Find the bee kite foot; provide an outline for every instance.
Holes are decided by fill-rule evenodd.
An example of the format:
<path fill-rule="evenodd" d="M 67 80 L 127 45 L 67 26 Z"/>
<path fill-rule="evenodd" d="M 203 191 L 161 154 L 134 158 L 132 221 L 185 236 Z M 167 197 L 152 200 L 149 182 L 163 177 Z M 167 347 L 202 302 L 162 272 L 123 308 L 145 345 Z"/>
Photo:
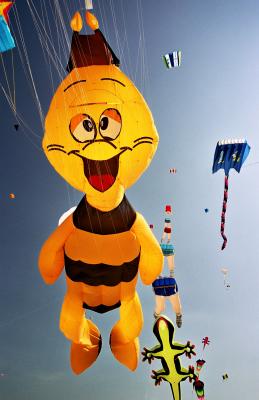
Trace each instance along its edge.
<path fill-rule="evenodd" d="M 87 320 L 89 326 L 90 334 L 90 338 L 92 343 L 91 345 L 87 345 L 75 343 L 72 342 L 71 346 L 70 355 L 70 361 L 73 372 L 77 375 L 81 374 L 83 372 L 93 364 L 96 360 L 101 350 L 102 344 L 102 339 L 99 331 L 97 327 L 91 320 Z"/>
<path fill-rule="evenodd" d="M 111 350 L 114 356 L 117 360 L 128 368 L 133 371 L 137 368 L 139 357 L 139 339 L 137 338 L 129 342 L 125 343 L 121 343 L 115 342 L 117 341 L 113 339 L 113 335 L 111 333 L 110 340 L 110 344 Z"/>

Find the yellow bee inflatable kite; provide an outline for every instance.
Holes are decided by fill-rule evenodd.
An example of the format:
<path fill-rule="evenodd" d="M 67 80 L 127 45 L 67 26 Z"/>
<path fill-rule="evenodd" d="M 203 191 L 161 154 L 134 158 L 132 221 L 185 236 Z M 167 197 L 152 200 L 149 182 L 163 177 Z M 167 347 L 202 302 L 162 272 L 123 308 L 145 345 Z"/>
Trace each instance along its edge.
<path fill-rule="evenodd" d="M 76 374 L 80 374 L 96 360 L 101 348 L 101 335 L 96 325 L 85 317 L 85 310 L 92 310 L 99 313 L 104 313 L 119 307 L 121 316 L 110 333 L 110 347 L 117 360 L 133 371 L 137 366 L 139 354 L 139 337 L 143 324 L 143 315 L 136 288 L 138 272 L 144 284 L 150 285 L 162 271 L 163 257 L 159 246 L 143 216 L 135 211 L 125 196 L 125 190 L 136 182 L 149 164 L 156 150 L 159 138 L 149 109 L 144 99 L 131 81 L 118 69 L 119 61 L 98 28 L 98 20 L 88 11 L 85 20 L 95 32 L 91 35 L 79 35 L 83 24 L 80 14 L 76 13 L 71 22 L 73 34 L 70 58 L 67 68 L 69 73 L 60 85 L 53 98 L 46 118 L 43 148 L 50 163 L 61 176 L 75 188 L 86 194 L 76 209 L 51 235 L 43 245 L 39 258 L 40 273 L 47 284 L 52 284 L 58 279 L 65 266 L 67 290 L 62 307 L 60 319 L 60 329 L 71 342 L 71 367 Z"/>

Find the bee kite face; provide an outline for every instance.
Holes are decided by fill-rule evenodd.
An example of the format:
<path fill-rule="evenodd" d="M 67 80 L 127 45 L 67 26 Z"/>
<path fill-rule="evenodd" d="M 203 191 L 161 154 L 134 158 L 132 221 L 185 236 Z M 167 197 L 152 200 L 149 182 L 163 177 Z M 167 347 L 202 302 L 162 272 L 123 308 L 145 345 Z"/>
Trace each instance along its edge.
<path fill-rule="evenodd" d="M 116 66 L 94 66 L 75 69 L 62 82 L 54 96 L 46 119 L 43 146 L 46 155 L 53 166 L 62 177 L 74 187 L 79 190 L 92 195 L 96 192 L 107 192 L 115 194 L 127 188 L 135 182 L 148 166 L 156 150 L 158 142 L 158 135 L 149 109 L 142 96 L 133 84 Z"/>

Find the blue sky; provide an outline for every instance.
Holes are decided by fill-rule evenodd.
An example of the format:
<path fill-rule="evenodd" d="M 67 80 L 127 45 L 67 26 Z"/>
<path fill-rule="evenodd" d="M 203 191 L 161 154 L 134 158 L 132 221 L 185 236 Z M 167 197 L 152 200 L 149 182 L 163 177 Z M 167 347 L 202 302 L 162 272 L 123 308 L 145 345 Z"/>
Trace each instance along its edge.
<path fill-rule="evenodd" d="M 137 183 L 128 191 L 128 197 L 135 209 L 143 214 L 148 222 L 154 224 L 154 233 L 159 241 L 162 233 L 165 204 L 173 204 L 174 239 L 176 250 L 176 275 L 183 307 L 183 327 L 176 332 L 176 339 L 183 343 L 189 339 L 196 345 L 198 357 L 207 360 L 201 374 L 207 398 L 213 400 L 256 398 L 259 391 L 258 300 L 259 218 L 258 213 L 259 191 L 258 181 L 259 167 L 259 120 L 259 3 L 251 0 L 205 1 L 141 0 L 93 0 L 95 13 L 112 47 L 122 60 L 121 69 L 130 76 L 144 95 L 152 111 L 160 137 L 159 147 L 150 167 Z M 141 363 L 134 373 L 129 372 L 113 358 L 109 348 L 109 333 L 117 318 L 117 310 L 105 315 L 91 315 L 101 330 L 104 342 L 102 352 L 93 367 L 79 377 L 72 375 L 69 364 L 69 344 L 58 329 L 59 313 L 65 291 L 64 275 L 52 286 L 46 286 L 39 275 L 37 261 L 41 245 L 55 227 L 61 214 L 80 201 L 82 194 L 69 187 L 53 170 L 40 148 L 43 128 L 31 84 L 33 78 L 42 109 L 46 113 L 52 96 L 61 79 L 46 50 L 40 43 L 30 9 L 41 17 L 43 37 L 52 36 L 57 58 L 65 68 L 68 56 L 70 32 L 69 19 L 84 3 L 79 1 L 17 0 L 15 7 L 10 13 L 12 31 L 16 38 L 17 48 L 13 51 L 14 71 L 11 52 L 2 55 L 0 84 L 14 96 L 13 80 L 15 76 L 16 111 L 24 118 L 17 132 L 13 127 L 16 120 L 1 90 L 0 97 L 1 130 L 0 163 L 0 216 L 1 220 L 0 245 L 1 258 L 0 303 L 0 371 L 6 375 L 0 378 L 0 398 L 6 400 L 62 399 L 93 400 L 117 400 L 171 398 L 169 385 L 165 382 L 157 389 L 150 378 L 151 368 Z M 230 172 L 226 230 L 229 240 L 227 248 L 221 253 L 220 220 L 224 181 L 223 171 L 212 176 L 211 170 L 215 146 L 218 139 L 244 136 L 251 146 L 251 152 L 240 173 Z M 144 311 L 145 323 L 141 338 L 141 347 L 156 344 L 152 331 L 154 300 L 152 290 L 139 282 L 138 289 Z M 182 67 L 174 70 L 166 70 L 161 55 L 176 49 L 182 49 Z M 195 398 L 190 383 L 182 383 L 182 399 L 187 400 Z M 224 288 L 221 267 L 229 268 L 230 291 Z M 201 341 L 204 336 L 209 336 L 211 343 L 203 353 Z M 64 19 L 63 27 L 57 15 L 58 6 Z M 175 319 L 168 303 L 165 314 Z M 23 36 L 28 54 L 28 65 L 22 43 Z M 222 374 L 228 372 L 229 380 L 222 382 Z M 169 168 L 177 167 L 177 174 L 169 174 Z M 8 194 L 14 192 L 17 198 L 10 201 Z M 182 357 L 183 365 L 188 366 L 189 360 Z M 153 368 L 160 368 L 158 361 Z M 60 66 L 57 71 L 64 75 Z M 209 208 L 207 215 L 203 208 Z"/>

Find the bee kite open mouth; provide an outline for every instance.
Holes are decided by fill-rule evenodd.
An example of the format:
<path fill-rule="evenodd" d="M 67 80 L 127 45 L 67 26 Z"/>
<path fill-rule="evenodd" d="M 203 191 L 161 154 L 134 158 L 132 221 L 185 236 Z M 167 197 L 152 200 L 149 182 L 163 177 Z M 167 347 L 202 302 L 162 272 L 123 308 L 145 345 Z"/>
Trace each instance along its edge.
<path fill-rule="evenodd" d="M 83 157 L 82 158 L 84 165 L 84 173 L 88 181 L 92 187 L 101 192 L 104 192 L 110 188 L 114 183 L 116 179 L 118 173 L 119 163 L 119 158 L 121 153 L 107 160 L 103 160 L 101 161 L 97 160 L 93 160 Z"/>

